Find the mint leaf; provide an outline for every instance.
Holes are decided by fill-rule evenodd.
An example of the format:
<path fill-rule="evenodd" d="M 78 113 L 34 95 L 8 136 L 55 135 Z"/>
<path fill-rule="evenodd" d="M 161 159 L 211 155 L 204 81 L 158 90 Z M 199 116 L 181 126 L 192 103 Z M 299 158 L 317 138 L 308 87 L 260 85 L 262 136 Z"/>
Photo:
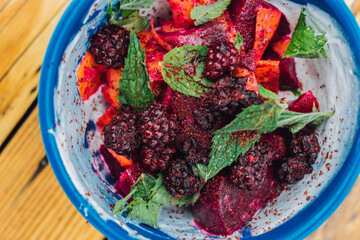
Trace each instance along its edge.
<path fill-rule="evenodd" d="M 121 16 L 123 19 L 127 18 L 134 13 L 138 11 L 136 10 L 129 10 L 125 9 L 121 11 Z"/>
<path fill-rule="evenodd" d="M 110 0 L 106 11 L 106 13 L 107 15 L 112 16 L 113 13 L 111 1 Z"/>
<path fill-rule="evenodd" d="M 236 49 L 240 52 L 241 48 L 243 44 L 243 38 L 240 34 L 238 30 L 237 33 L 236 38 L 234 44 L 234 45 Z"/>
<path fill-rule="evenodd" d="M 269 100 L 280 100 L 281 98 L 275 93 L 269 90 L 264 88 L 264 87 L 259 84 L 258 83 L 259 95 L 262 97 Z"/>
<path fill-rule="evenodd" d="M 186 95 L 188 95 L 201 98 L 203 94 L 212 83 L 201 76 L 204 69 L 206 56 L 208 50 L 206 46 L 196 46 L 186 45 L 184 46 L 175 48 L 166 54 L 162 63 L 158 63 L 162 66 L 162 75 L 165 81 L 173 90 L 178 91 Z"/>
<path fill-rule="evenodd" d="M 163 206 L 163 204 L 160 204 L 151 200 L 150 201 L 146 201 L 140 198 L 132 201 L 132 203 L 133 207 L 126 212 L 127 216 L 130 218 L 141 222 L 152 227 L 157 227 L 158 225 L 158 219 Z"/>
<path fill-rule="evenodd" d="M 135 10 L 139 9 L 150 8 L 150 7 L 155 0 L 120 0 L 120 9 L 130 9 Z"/>
<path fill-rule="evenodd" d="M 190 15 L 192 20 L 195 20 L 194 24 L 196 25 L 194 26 L 198 26 L 205 23 L 218 17 L 226 10 L 228 6 L 231 2 L 231 0 L 218 0 L 218 1 L 210 5 L 200 5 L 196 6 L 191 10 Z"/>
<path fill-rule="evenodd" d="M 141 47 L 140 42 L 135 33 L 131 31 L 130 34 L 130 43 L 128 51 L 128 55 L 125 61 L 125 65 L 122 71 L 122 77 L 119 83 L 119 94 L 118 99 L 120 104 L 128 104 L 134 107 L 139 112 L 144 110 L 150 104 L 154 102 L 154 95 L 149 86 L 149 77 L 145 65 L 145 51 Z"/>
<path fill-rule="evenodd" d="M 207 166 L 197 163 L 199 164 L 196 164 L 192 165 L 192 169 L 195 175 L 200 178 L 201 181 L 205 181 L 207 174 Z"/>
<path fill-rule="evenodd" d="M 306 10 L 302 9 L 298 22 L 296 26 L 290 42 L 288 47 L 283 57 L 287 57 L 308 58 L 312 59 L 315 58 L 320 58 L 321 55 L 326 57 L 326 54 L 324 48 L 327 43 L 327 40 L 325 36 L 321 34 L 316 34 L 313 29 L 306 24 L 306 15 L 304 11 Z"/>
<path fill-rule="evenodd" d="M 278 102 L 274 101 L 268 101 L 260 105 L 252 105 L 244 110 L 239 114 L 237 116 L 232 122 L 223 128 L 217 131 L 218 134 L 225 133 L 234 133 L 240 131 L 248 131 L 246 130 L 254 131 L 258 131 L 260 134 L 274 131 L 277 127 L 278 123 L 278 119 L 284 110 L 284 107 L 279 104 Z"/>
<path fill-rule="evenodd" d="M 122 27 L 129 31 L 133 31 L 135 33 L 139 33 L 143 31 L 149 25 L 150 21 L 148 17 L 140 17 L 139 12 L 140 11 L 135 11 L 129 15 L 126 13 L 123 15 L 127 16 L 125 17 L 124 18 L 122 13 L 122 19 L 118 19 L 110 18 L 109 22 L 111 23 Z M 127 10 L 130 11 L 134 11 L 132 10 Z"/>
<path fill-rule="evenodd" d="M 278 120 L 278 127 L 288 127 L 291 132 L 294 133 L 298 132 L 308 124 L 312 122 L 316 125 L 320 123 L 334 115 L 334 111 L 326 113 L 317 112 L 307 113 L 300 113 L 294 112 L 287 110 L 285 110 L 280 116 Z"/>
<path fill-rule="evenodd" d="M 231 165 L 239 156 L 244 154 L 255 145 L 255 144 L 260 138 L 261 134 L 256 131 L 240 131 L 233 134 L 218 132 L 220 133 L 216 133 L 212 140 L 212 147 L 210 155 L 210 160 L 208 166 L 207 172 L 206 181 L 215 176 L 224 168 Z"/>

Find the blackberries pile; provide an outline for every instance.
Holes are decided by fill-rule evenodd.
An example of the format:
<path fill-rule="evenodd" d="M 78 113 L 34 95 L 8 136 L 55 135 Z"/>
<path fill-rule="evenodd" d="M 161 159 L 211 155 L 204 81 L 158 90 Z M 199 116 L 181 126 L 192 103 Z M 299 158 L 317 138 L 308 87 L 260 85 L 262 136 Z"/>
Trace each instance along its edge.
<path fill-rule="evenodd" d="M 204 96 L 204 100 L 210 105 L 212 105 L 215 111 L 219 111 L 230 115 L 234 115 L 240 113 L 242 109 L 247 107 L 253 104 L 261 104 L 262 102 L 257 93 L 253 91 L 249 90 L 245 90 L 246 86 L 247 78 L 245 77 L 237 77 L 233 76 L 231 77 L 226 77 L 222 78 L 217 82 L 212 85 L 210 90 L 207 91 Z"/>
<path fill-rule="evenodd" d="M 91 53 L 95 56 L 95 60 L 97 64 L 101 64 L 110 69 L 111 68 L 117 69 L 123 66 L 125 58 L 126 58 L 130 41 L 129 38 L 129 32 L 119 26 L 111 24 L 103 27 L 95 34 L 91 40 L 91 44 L 89 49 Z"/>
<path fill-rule="evenodd" d="M 170 162 L 168 167 L 164 173 L 164 183 L 166 188 L 169 193 L 175 196 L 180 197 L 187 196 L 191 197 L 194 194 L 200 190 L 200 179 L 195 176 L 190 165 L 186 161 L 180 160 L 175 160 Z"/>
<path fill-rule="evenodd" d="M 249 190 L 255 190 L 260 188 L 265 181 L 268 176 L 267 175 L 268 166 L 272 163 L 273 154 L 274 150 L 269 143 L 265 142 L 259 142 L 253 148 L 243 155 L 239 157 L 235 163 L 231 165 L 230 170 L 230 178 L 233 183 L 237 186 L 242 189 Z"/>
<path fill-rule="evenodd" d="M 176 150 L 174 144 L 174 140 L 177 129 L 177 123 L 174 117 L 167 113 L 167 108 L 163 105 L 158 103 L 154 103 L 147 108 L 142 114 L 141 119 L 141 125 L 139 130 L 142 137 L 143 147 L 142 154 L 142 163 L 152 171 L 164 171 L 168 163 L 171 159 Z"/>
<path fill-rule="evenodd" d="M 115 151 L 119 155 L 123 155 L 128 156 L 141 147 L 141 143 L 139 135 L 138 136 L 139 119 L 132 107 L 127 105 L 123 105 L 118 113 L 113 117 L 111 121 L 104 129 L 104 143 L 106 147 Z"/>
<path fill-rule="evenodd" d="M 205 68 L 203 74 L 205 78 L 215 81 L 229 73 L 234 72 L 240 60 L 240 57 L 238 51 L 231 42 L 220 42 L 210 46 L 207 57 L 205 63 Z"/>

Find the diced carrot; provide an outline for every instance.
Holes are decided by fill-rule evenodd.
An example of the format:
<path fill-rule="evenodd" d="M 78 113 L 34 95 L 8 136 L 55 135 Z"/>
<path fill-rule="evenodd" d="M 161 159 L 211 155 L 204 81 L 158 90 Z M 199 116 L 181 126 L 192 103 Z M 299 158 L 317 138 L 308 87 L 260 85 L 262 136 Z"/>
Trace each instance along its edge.
<path fill-rule="evenodd" d="M 84 70 L 84 74 L 82 78 L 77 81 L 79 88 L 80 96 L 83 101 L 88 100 L 92 94 L 93 95 L 95 93 L 103 82 L 99 71 L 96 67 L 91 69 L 85 66 Z"/>
<path fill-rule="evenodd" d="M 178 31 L 182 29 L 182 28 L 177 27 L 174 22 L 173 20 L 165 20 L 167 21 L 163 21 L 160 23 L 162 32 L 165 33 L 177 32 Z"/>
<path fill-rule="evenodd" d="M 247 77 L 248 79 L 247 83 L 246 84 L 246 90 L 251 90 L 257 92 L 258 92 L 258 85 L 256 77 L 254 72 L 250 71 L 248 68 L 244 67 L 238 67 L 236 70 L 236 76 L 239 77 Z"/>
<path fill-rule="evenodd" d="M 154 38 L 160 45 L 168 51 L 171 51 L 172 49 L 172 47 L 166 42 L 162 39 L 160 37 L 155 30 L 154 25 L 152 18 L 152 15 L 150 15 L 151 30 Z"/>
<path fill-rule="evenodd" d="M 237 35 L 237 32 L 233 23 L 230 17 L 228 10 L 225 10 L 222 15 L 217 18 L 214 19 L 213 22 L 217 22 L 221 23 L 225 30 L 228 38 L 230 41 L 230 42 L 234 43 Z"/>
<path fill-rule="evenodd" d="M 117 90 L 112 88 L 108 86 L 103 86 L 101 90 L 106 101 L 112 105 L 119 107 L 120 105 L 119 106 L 117 95 L 119 94 Z"/>
<path fill-rule="evenodd" d="M 101 117 L 97 120 L 96 124 L 99 129 L 100 132 L 103 133 L 103 128 L 110 123 L 112 118 L 116 115 L 117 111 L 117 107 L 115 106 L 110 106 Z"/>
<path fill-rule="evenodd" d="M 287 48 L 290 42 L 291 38 L 287 36 L 286 36 L 282 39 L 271 43 L 271 46 L 274 51 L 282 57 L 286 51 Z"/>
<path fill-rule="evenodd" d="M 255 35 L 254 48 L 256 51 L 255 59 L 260 60 L 264 53 L 267 47 L 275 33 L 278 27 L 281 17 L 281 13 L 279 10 L 275 9 L 270 9 L 262 7 L 259 7 L 257 10 Z"/>
<path fill-rule="evenodd" d="M 127 168 L 132 167 L 130 166 L 134 165 L 134 162 L 122 155 L 119 155 L 115 153 L 112 149 L 108 149 L 108 150 L 120 164 L 122 167 Z"/>
<path fill-rule="evenodd" d="M 106 71 L 106 69 L 104 66 L 97 64 L 96 65 L 95 58 L 90 52 L 87 52 L 82 59 L 80 63 L 76 73 L 78 79 L 82 79 L 84 76 L 85 68 L 94 69 L 92 68 L 97 68 L 100 72 L 101 73 Z"/>
<path fill-rule="evenodd" d="M 279 91 L 279 82 L 280 72 L 279 63 L 281 62 L 277 61 L 264 60 L 262 61 L 258 61 L 255 73 L 257 81 L 257 82 L 265 88 L 276 93 L 280 92 Z"/>
<path fill-rule="evenodd" d="M 122 70 L 120 69 L 108 69 L 106 73 L 106 80 L 108 84 L 112 89 L 116 89 L 119 88 L 119 82 L 122 76 Z"/>
<path fill-rule="evenodd" d="M 147 30 L 145 30 L 137 34 L 137 38 L 138 37 L 142 48 L 145 48 L 146 45 L 152 36 L 152 35 L 151 31 Z"/>
<path fill-rule="evenodd" d="M 170 4 L 173 15 L 173 19 L 176 26 L 176 27 L 181 28 L 186 28 L 190 27 L 194 25 L 194 20 L 191 19 L 190 13 L 193 7 L 197 5 L 198 4 L 198 0 L 168 0 L 169 4 Z"/>

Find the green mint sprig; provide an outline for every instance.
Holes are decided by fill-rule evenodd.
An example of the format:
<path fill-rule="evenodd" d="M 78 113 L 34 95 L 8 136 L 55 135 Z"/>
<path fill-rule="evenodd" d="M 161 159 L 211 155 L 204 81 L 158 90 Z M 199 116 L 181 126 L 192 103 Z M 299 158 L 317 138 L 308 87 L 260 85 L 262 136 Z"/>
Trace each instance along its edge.
<path fill-rule="evenodd" d="M 231 0 L 218 0 L 218 1 L 212 4 L 208 5 L 200 5 L 196 6 L 191 10 L 190 14 L 191 20 L 195 20 L 194 25 L 197 26 L 201 25 L 218 17 L 226 10 L 228 6 L 231 2 Z"/>
<path fill-rule="evenodd" d="M 307 58 L 313 59 L 314 58 L 320 58 L 320 56 L 324 56 L 326 59 L 326 54 L 324 48 L 327 43 L 326 37 L 322 34 L 316 34 L 313 29 L 306 24 L 306 18 L 305 9 L 302 9 L 299 19 L 294 31 L 290 42 L 283 57 Z"/>
<path fill-rule="evenodd" d="M 164 204 L 174 205 L 181 206 L 186 206 L 196 202 L 198 195 L 194 195 L 193 197 L 183 197 L 177 198 L 168 193 L 163 183 L 163 178 L 161 174 L 156 179 L 150 175 L 146 174 L 142 174 L 137 181 L 132 187 L 130 192 L 127 196 L 120 200 L 116 203 L 113 212 L 114 216 L 119 216 L 124 213 L 131 219 L 136 220 L 153 227 L 158 227 L 158 220 L 159 216 Z M 129 203 L 126 202 L 133 196 L 133 200 Z"/>
<path fill-rule="evenodd" d="M 204 69 L 205 65 L 205 60 L 207 55 L 208 49 L 206 46 L 196 46 L 187 45 L 175 48 L 166 54 L 163 61 L 158 64 L 162 67 L 162 75 L 165 81 L 173 90 L 178 91 L 188 96 L 201 97 L 206 90 L 211 86 L 212 82 L 202 77 L 202 73 Z"/>
<path fill-rule="evenodd" d="M 145 62 L 145 51 L 141 47 L 140 42 L 135 33 L 131 31 L 130 34 L 130 41 L 127 58 L 125 60 L 125 65 L 122 71 L 122 77 L 119 82 L 119 94 L 118 98 L 120 105 L 127 104 L 133 106 L 136 110 L 140 112 L 144 110 L 150 104 L 154 102 L 154 95 L 150 88 L 149 84 L 150 80 L 146 69 Z"/>
<path fill-rule="evenodd" d="M 238 30 L 237 33 L 236 38 L 234 44 L 234 45 L 236 49 L 240 52 L 241 48 L 243 44 L 243 38 L 239 32 Z"/>
<path fill-rule="evenodd" d="M 129 31 L 134 31 L 132 32 L 138 33 L 142 32 L 149 24 L 150 23 L 149 18 L 148 16 L 144 17 L 140 17 L 139 11 L 135 10 L 129 10 L 125 9 L 120 11 L 120 6 L 119 4 L 115 4 L 113 8 L 111 2 L 109 2 L 106 13 L 110 16 L 109 18 L 109 22 L 116 25 L 120 26 Z M 119 16 L 121 11 L 121 17 Z"/>
<path fill-rule="evenodd" d="M 120 0 L 120 9 L 134 10 L 150 8 L 150 7 L 155 0 Z"/>
<path fill-rule="evenodd" d="M 224 168 L 231 165 L 240 155 L 244 154 L 253 147 L 260 138 L 262 134 L 272 132 L 281 127 L 287 127 L 292 133 L 296 133 L 310 123 L 319 124 L 334 115 L 334 111 L 326 113 L 315 112 L 309 113 L 299 113 L 286 110 L 287 104 L 282 103 L 280 97 L 275 97 L 276 94 L 264 89 L 259 85 L 259 94 L 266 98 L 274 98 L 260 105 L 252 105 L 244 110 L 229 124 L 223 128 L 215 132 L 212 142 L 213 142 L 211 151 L 209 164 L 206 173 L 206 181 L 215 176 Z"/>

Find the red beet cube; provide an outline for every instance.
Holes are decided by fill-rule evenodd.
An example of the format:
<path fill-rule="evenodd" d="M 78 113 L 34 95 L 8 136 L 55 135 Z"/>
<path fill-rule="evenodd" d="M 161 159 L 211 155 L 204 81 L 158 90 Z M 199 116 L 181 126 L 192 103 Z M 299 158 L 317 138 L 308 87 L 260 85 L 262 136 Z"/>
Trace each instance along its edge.
<path fill-rule="evenodd" d="M 279 82 L 280 90 L 291 90 L 296 91 L 302 88 L 302 84 L 298 78 L 296 73 L 296 69 L 295 62 L 294 58 L 285 58 L 280 61 L 280 66 L 279 64 L 280 70 L 280 77 Z"/>
<path fill-rule="evenodd" d="M 311 90 L 309 90 L 309 91 L 300 96 L 300 97 L 289 105 L 288 109 L 291 111 L 303 113 L 309 113 L 313 112 L 313 107 L 315 106 L 316 109 L 319 110 L 319 104 L 317 100 L 313 94 Z"/>

